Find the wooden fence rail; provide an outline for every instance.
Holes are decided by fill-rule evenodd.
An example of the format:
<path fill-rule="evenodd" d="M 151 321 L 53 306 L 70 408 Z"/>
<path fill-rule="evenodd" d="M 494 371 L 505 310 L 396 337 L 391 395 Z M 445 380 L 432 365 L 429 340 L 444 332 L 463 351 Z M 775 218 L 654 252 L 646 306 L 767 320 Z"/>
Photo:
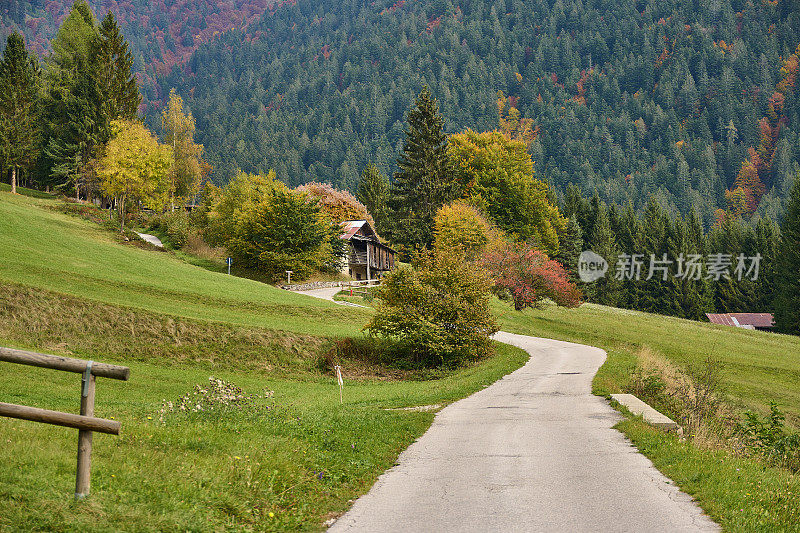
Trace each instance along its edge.
<path fill-rule="evenodd" d="M 0 416 L 8 417 L 75 428 L 79 429 L 75 498 L 82 498 L 89 494 L 91 465 L 92 437 L 94 431 L 118 435 L 120 430 L 120 422 L 94 417 L 95 377 L 102 377 L 121 380 L 129 380 L 130 368 L 102 363 L 0 347 L 0 361 L 78 373 L 82 373 L 80 415 L 0 402 Z"/>
<path fill-rule="evenodd" d="M 356 294 L 366 296 L 367 293 L 366 288 L 370 286 L 376 287 L 381 285 L 381 279 L 360 280 L 350 280 L 340 283 L 340 287 L 344 290 L 349 291 L 349 296 L 353 296 Z M 362 291 L 353 290 L 361 287 L 365 289 Z"/>

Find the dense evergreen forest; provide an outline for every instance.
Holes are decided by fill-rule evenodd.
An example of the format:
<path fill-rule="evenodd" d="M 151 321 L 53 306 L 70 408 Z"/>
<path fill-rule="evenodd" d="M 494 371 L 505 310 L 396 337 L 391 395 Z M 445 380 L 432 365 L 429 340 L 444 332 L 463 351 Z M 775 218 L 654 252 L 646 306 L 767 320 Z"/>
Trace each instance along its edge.
<path fill-rule="evenodd" d="M 290 185 L 319 180 L 354 191 L 361 171 L 371 161 L 389 176 L 396 168 L 408 107 L 422 86 L 428 84 L 440 103 L 447 132 L 492 129 L 498 125 L 497 90 L 508 95 L 507 104 L 534 121 L 536 138 L 529 146 L 539 176 L 563 194 L 569 182 L 611 204 L 632 204 L 640 212 L 652 195 L 673 215 L 695 206 L 707 228 L 724 215 L 756 213 L 779 219 L 799 159 L 800 107 L 796 93 L 797 57 L 793 54 L 800 43 L 800 1 L 722 1 L 450 0 L 302 0 L 274 3 L 243 0 L 218 4 L 202 1 L 92 2 L 100 17 L 106 9 L 118 10 L 142 77 L 143 111 L 151 126 L 156 125 L 166 94 L 174 86 L 197 118 L 197 140 L 204 145 L 216 182 L 226 182 L 238 168 L 264 173 L 271 168 Z M 13 18 L 32 34 L 29 13 L 58 12 L 68 1 L 33 2 L 14 2 L 2 13 L 4 27 Z"/>

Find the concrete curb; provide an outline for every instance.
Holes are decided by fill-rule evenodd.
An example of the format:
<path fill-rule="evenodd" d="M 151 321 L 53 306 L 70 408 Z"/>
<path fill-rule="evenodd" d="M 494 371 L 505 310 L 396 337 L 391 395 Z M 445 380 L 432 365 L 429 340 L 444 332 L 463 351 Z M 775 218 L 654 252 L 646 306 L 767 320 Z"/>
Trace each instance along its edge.
<path fill-rule="evenodd" d="M 612 394 L 611 398 L 618 402 L 636 416 L 641 416 L 650 424 L 668 431 L 673 431 L 681 433 L 681 429 L 678 424 L 666 416 L 656 410 L 632 394 Z"/>

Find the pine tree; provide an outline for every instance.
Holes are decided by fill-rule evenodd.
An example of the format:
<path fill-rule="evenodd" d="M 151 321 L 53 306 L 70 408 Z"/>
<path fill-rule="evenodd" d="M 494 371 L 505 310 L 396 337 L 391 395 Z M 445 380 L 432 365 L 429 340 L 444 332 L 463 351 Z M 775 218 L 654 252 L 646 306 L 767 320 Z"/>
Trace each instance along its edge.
<path fill-rule="evenodd" d="M 747 312 L 752 309 L 748 302 L 748 295 L 743 290 L 747 285 L 730 276 L 723 276 L 718 279 L 709 280 L 713 288 L 713 302 L 716 311 L 722 313 Z M 721 225 L 715 228 L 709 236 L 708 254 L 730 254 L 732 259 L 743 250 L 744 235 L 742 222 L 726 221 Z"/>
<path fill-rule="evenodd" d="M 772 220 L 762 217 L 758 221 L 755 228 L 755 248 L 751 251 L 751 255 L 761 254 L 758 277 L 755 282 L 755 294 L 754 311 L 763 312 L 772 308 L 772 304 L 776 296 L 776 267 L 781 254 L 780 250 L 781 240 L 780 230 L 777 224 Z"/>
<path fill-rule="evenodd" d="M 108 122 L 118 119 L 131 120 L 135 119 L 141 99 L 136 80 L 132 72 L 133 62 L 133 57 L 124 38 L 121 34 L 113 13 L 109 12 L 100 25 L 97 38 L 93 41 L 91 51 L 93 60 L 95 64 L 95 79 L 100 99 L 100 115 Z M 102 125 L 107 129 L 107 124 Z"/>
<path fill-rule="evenodd" d="M 53 53 L 48 57 L 47 80 L 48 89 L 44 101 L 44 126 L 45 138 L 43 152 L 44 181 L 60 188 L 73 187 L 77 197 L 83 185 L 85 189 L 84 169 L 94 155 L 95 148 L 103 140 L 100 126 L 105 122 L 99 112 L 99 96 L 93 74 L 91 51 L 98 34 L 95 21 L 87 2 L 80 0 L 73 5 L 68 17 L 64 21 L 52 43 Z"/>
<path fill-rule="evenodd" d="M 0 65 L 0 161 L 5 169 L 10 168 L 12 193 L 16 193 L 17 175 L 19 169 L 29 170 L 38 156 L 40 131 L 39 113 L 40 109 L 39 89 L 41 80 L 41 74 L 36 55 L 29 55 L 22 36 L 15 32 L 8 36 L 6 47 Z"/>
<path fill-rule="evenodd" d="M 642 225 L 637 217 L 633 207 L 633 204 L 629 202 L 621 214 L 618 229 L 616 236 L 619 249 L 619 253 L 624 253 L 630 255 L 642 253 Z M 627 280 L 622 287 L 619 304 L 622 307 L 633 309 L 638 309 L 639 302 L 641 298 L 641 291 L 640 283 L 633 280 Z"/>
<path fill-rule="evenodd" d="M 383 232 L 386 224 L 386 204 L 388 188 L 387 180 L 373 163 L 369 163 L 362 172 L 358 186 L 356 197 L 360 202 L 364 204 L 375 221 L 379 234 Z"/>
<path fill-rule="evenodd" d="M 640 253 L 644 255 L 642 259 L 644 263 L 641 287 L 642 291 L 637 308 L 644 311 L 669 315 L 677 314 L 676 304 L 666 287 L 667 283 L 664 279 L 663 271 L 651 267 L 656 266 L 665 266 L 657 261 L 664 261 L 664 254 L 668 254 L 667 243 L 667 232 L 671 225 L 668 217 L 656 199 L 651 197 L 645 209 L 642 224 L 643 229 Z M 667 255 L 667 260 L 671 259 Z"/>
<path fill-rule="evenodd" d="M 604 203 L 599 203 L 597 207 L 596 216 L 591 239 L 587 242 L 586 247 L 603 257 L 609 264 L 609 269 L 604 277 L 591 284 L 585 286 L 586 294 L 592 301 L 606 305 L 617 306 L 619 302 L 622 283 L 615 276 L 615 265 L 618 259 L 618 249 L 608 216 L 608 211 Z"/>
<path fill-rule="evenodd" d="M 416 249 L 430 247 L 434 237 L 434 220 L 437 210 L 444 204 L 458 196 L 452 168 L 447 152 L 447 137 L 443 130 L 443 118 L 439 112 L 438 103 L 424 86 L 413 107 L 408 114 L 408 127 L 402 153 L 398 161 L 399 171 L 395 175 L 387 202 L 390 219 L 389 225 L 391 240 L 407 255 Z"/>
<path fill-rule="evenodd" d="M 667 240 L 668 257 L 673 261 L 680 262 L 680 273 L 678 264 L 674 265 L 665 285 L 665 289 L 668 295 L 675 303 L 674 316 L 698 320 L 703 317 L 704 313 L 712 310 L 711 298 L 707 282 L 701 275 L 701 279 L 695 279 L 686 266 L 691 256 L 699 254 L 697 226 L 700 222 L 694 210 L 687 223 L 679 217 L 671 225 Z M 702 230 L 698 236 L 702 240 Z"/>
<path fill-rule="evenodd" d="M 781 233 L 781 247 L 776 269 L 774 316 L 776 329 L 781 332 L 791 334 L 800 335 L 800 174 L 796 174 Z"/>
<path fill-rule="evenodd" d="M 584 244 L 582 230 L 575 217 L 570 217 L 564 229 L 559 235 L 559 252 L 555 257 L 570 275 L 570 280 L 574 283 L 578 282 L 577 270 L 578 264 L 578 258 L 583 250 Z"/>

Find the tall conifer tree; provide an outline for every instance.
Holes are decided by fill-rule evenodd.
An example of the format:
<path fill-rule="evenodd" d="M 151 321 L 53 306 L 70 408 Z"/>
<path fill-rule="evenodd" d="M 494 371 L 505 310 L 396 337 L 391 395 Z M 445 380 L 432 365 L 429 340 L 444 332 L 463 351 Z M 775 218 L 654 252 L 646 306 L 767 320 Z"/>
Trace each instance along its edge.
<path fill-rule="evenodd" d="M 366 206 L 367 210 L 372 216 L 377 226 L 376 230 L 380 233 L 384 231 L 386 220 L 386 204 L 388 189 L 388 184 L 386 178 L 382 175 L 380 171 L 373 163 L 369 163 L 364 169 L 359 182 L 356 196 L 358 200 Z"/>
<path fill-rule="evenodd" d="M 109 122 L 117 119 L 134 120 L 141 100 L 136 79 L 132 72 L 133 62 L 133 57 L 128 49 L 128 45 L 121 33 L 113 14 L 109 12 L 100 25 L 98 35 L 92 46 L 92 58 L 95 63 L 95 78 L 100 100 L 100 114 L 104 119 L 106 130 Z"/>
<path fill-rule="evenodd" d="M 15 32 L 8 36 L 6 47 L 0 65 L 0 163 L 3 171 L 10 169 L 12 193 L 16 193 L 17 173 L 19 169 L 29 169 L 37 158 L 39 149 L 40 125 L 39 121 L 41 72 L 35 55 L 29 55 L 22 36 Z"/>
<path fill-rule="evenodd" d="M 394 182 L 387 201 L 390 214 L 390 239 L 407 254 L 418 248 L 429 247 L 433 241 L 434 218 L 438 209 L 448 201 L 458 196 L 452 168 L 447 153 L 447 137 L 443 130 L 443 117 L 439 112 L 438 103 L 425 86 L 408 114 L 408 127 L 402 153 L 398 161 L 399 171 L 395 175 Z"/>
<path fill-rule="evenodd" d="M 774 307 L 775 325 L 779 332 L 800 335 L 800 173 L 795 179 L 782 228 L 781 247 L 777 266 L 775 290 L 776 296 Z"/>
<path fill-rule="evenodd" d="M 98 34 L 95 20 L 90 8 L 84 0 L 77 0 L 61 26 L 52 44 L 53 52 L 47 61 L 47 74 L 48 90 L 45 96 L 45 139 L 43 166 L 46 181 L 58 187 L 73 187 L 77 196 L 84 182 L 82 173 L 93 154 L 94 148 L 102 141 L 100 127 L 103 121 L 99 113 L 99 98 L 93 74 L 92 49 Z"/>

